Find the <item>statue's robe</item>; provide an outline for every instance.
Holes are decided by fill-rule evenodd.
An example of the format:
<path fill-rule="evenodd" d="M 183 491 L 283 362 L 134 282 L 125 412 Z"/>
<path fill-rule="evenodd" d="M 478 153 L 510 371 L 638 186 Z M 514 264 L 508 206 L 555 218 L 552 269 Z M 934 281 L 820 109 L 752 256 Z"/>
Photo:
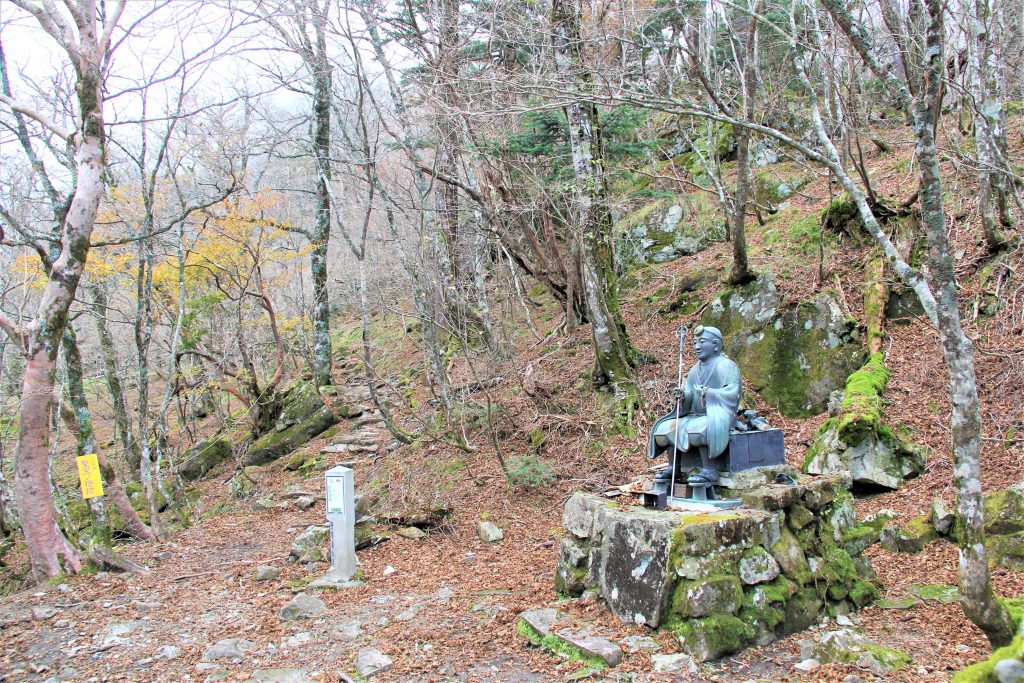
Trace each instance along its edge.
<path fill-rule="evenodd" d="M 657 422 L 651 436 L 651 457 L 675 445 L 681 453 L 695 447 L 707 445 L 710 458 L 718 457 L 728 446 L 730 432 L 735 425 L 737 411 L 742 391 L 742 385 L 738 365 L 723 353 L 705 363 L 698 363 L 688 372 L 678 413 L 674 411 Z"/>

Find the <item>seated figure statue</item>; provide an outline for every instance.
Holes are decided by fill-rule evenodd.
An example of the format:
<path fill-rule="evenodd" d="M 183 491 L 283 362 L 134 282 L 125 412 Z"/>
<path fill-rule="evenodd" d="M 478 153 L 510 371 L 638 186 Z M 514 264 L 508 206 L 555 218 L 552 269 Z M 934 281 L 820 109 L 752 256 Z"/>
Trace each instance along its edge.
<path fill-rule="evenodd" d="M 676 409 L 656 422 L 651 433 L 650 454 L 652 458 L 667 451 L 670 465 L 655 477 L 656 489 L 670 491 L 674 455 L 681 460 L 695 460 L 692 456 L 699 453 L 700 469 L 689 474 L 686 481 L 692 485 L 713 485 L 719 481 L 719 473 L 713 461 L 724 452 L 729 443 L 730 432 L 734 427 L 742 389 L 740 373 L 737 364 L 722 352 L 723 340 L 720 330 L 709 326 L 694 329 L 694 348 L 698 361 L 687 374 L 684 386 L 673 389 L 673 396 L 676 400 Z M 677 479 L 681 478 L 680 467 L 676 466 Z M 682 458 L 692 451 L 691 458 Z"/>

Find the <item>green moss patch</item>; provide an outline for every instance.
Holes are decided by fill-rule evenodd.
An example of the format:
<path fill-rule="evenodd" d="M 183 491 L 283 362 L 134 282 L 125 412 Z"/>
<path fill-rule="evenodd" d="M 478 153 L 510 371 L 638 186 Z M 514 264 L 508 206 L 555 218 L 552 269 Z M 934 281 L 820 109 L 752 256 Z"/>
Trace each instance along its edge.
<path fill-rule="evenodd" d="M 915 584 L 908 587 L 908 592 L 917 597 L 925 601 L 937 602 L 943 604 L 950 604 L 958 600 L 958 588 L 954 586 L 942 584 Z"/>
<path fill-rule="evenodd" d="M 584 663 L 591 672 L 597 672 L 608 668 L 606 663 L 599 657 L 589 655 L 553 634 L 544 636 L 529 625 L 524 619 L 520 619 L 515 631 L 534 646 L 543 648 L 555 653 L 563 655 L 573 662 Z"/>
<path fill-rule="evenodd" d="M 1024 636 L 1017 636 L 1010 644 L 993 652 L 988 659 L 970 666 L 955 674 L 952 679 L 952 683 L 999 683 L 999 678 L 996 673 L 995 669 L 998 664 L 1005 660 L 1024 660 Z"/>

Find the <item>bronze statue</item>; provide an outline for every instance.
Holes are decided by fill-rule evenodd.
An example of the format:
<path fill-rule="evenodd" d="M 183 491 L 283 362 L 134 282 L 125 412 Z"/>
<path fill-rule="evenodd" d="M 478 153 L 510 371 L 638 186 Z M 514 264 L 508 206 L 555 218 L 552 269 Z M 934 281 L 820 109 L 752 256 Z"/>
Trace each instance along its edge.
<path fill-rule="evenodd" d="M 655 490 L 671 491 L 670 480 L 681 479 L 681 463 L 698 461 L 694 456 L 699 455 L 700 468 L 689 473 L 685 480 L 690 484 L 705 486 L 718 483 L 719 471 L 714 460 L 725 451 L 729 443 L 730 431 L 734 428 L 742 389 L 741 378 L 737 364 L 722 352 L 723 340 L 721 332 L 717 328 L 697 326 L 694 331 L 694 348 L 698 361 L 689 371 L 683 384 L 682 379 L 682 352 L 685 330 L 680 333 L 680 358 L 678 383 L 672 394 L 675 401 L 675 409 L 654 423 L 650 437 L 649 454 L 652 459 L 667 451 L 670 466 L 658 473 L 655 479 Z"/>

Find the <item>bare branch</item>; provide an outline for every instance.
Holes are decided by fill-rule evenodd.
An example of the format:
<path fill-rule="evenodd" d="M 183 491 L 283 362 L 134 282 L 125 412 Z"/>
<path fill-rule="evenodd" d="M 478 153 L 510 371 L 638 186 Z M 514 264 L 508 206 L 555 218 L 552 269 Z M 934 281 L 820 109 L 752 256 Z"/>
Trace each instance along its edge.
<path fill-rule="evenodd" d="M 62 128 L 37 111 L 25 105 L 19 104 L 6 95 L 0 93 L 0 101 L 10 107 L 14 112 L 22 114 L 32 119 L 66 141 L 70 141 L 73 134 L 73 132 Z"/>

